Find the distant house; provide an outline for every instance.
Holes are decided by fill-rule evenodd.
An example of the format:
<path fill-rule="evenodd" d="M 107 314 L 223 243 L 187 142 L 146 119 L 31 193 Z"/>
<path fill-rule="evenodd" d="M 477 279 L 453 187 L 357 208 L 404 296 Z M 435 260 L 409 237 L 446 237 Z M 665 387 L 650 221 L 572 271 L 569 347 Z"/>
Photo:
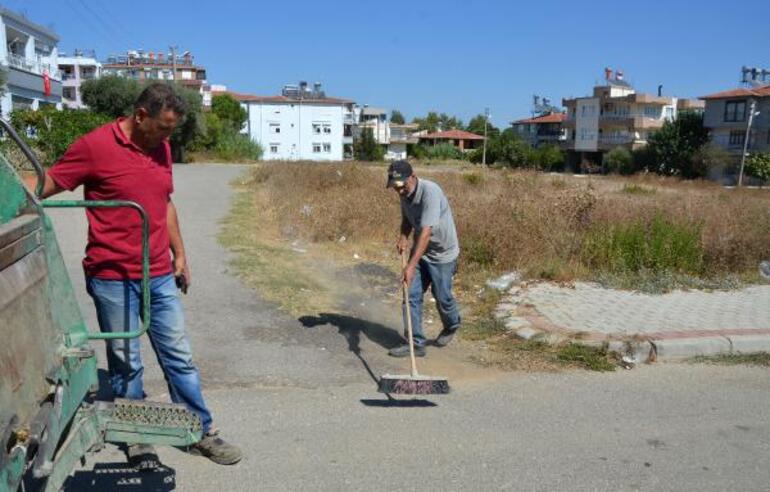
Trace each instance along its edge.
<path fill-rule="evenodd" d="M 260 143 L 264 149 L 264 159 L 269 160 L 293 160 L 338 161 L 351 154 L 353 141 L 352 128 L 357 123 L 354 113 L 354 101 L 327 96 L 318 82 L 311 89 L 304 81 L 298 85 L 285 85 L 281 95 L 269 96 L 261 96 L 228 92 L 214 92 L 232 95 L 247 112 L 247 120 L 242 131 L 254 141 Z"/>
<path fill-rule="evenodd" d="M 715 144 L 725 149 L 737 159 L 743 152 L 748 123 L 749 113 L 753 101 L 755 105 L 755 111 L 760 113 L 753 118 L 747 149 L 748 152 L 756 151 L 770 152 L 770 85 L 751 88 L 741 88 L 715 93 L 700 98 L 705 101 L 704 124 L 710 131 L 710 140 Z"/>
<path fill-rule="evenodd" d="M 515 134 L 520 138 L 530 143 L 534 148 L 544 144 L 550 144 L 557 145 L 567 140 L 567 130 L 563 127 L 563 123 L 566 118 L 566 114 L 561 112 L 552 112 L 545 114 L 530 118 L 518 120 L 511 123 Z"/>
<path fill-rule="evenodd" d="M 408 145 L 417 144 L 420 139 L 414 134 L 418 129 L 418 124 L 396 124 L 390 123 L 390 141 L 387 148 L 385 158 L 389 160 L 407 159 L 407 149 Z"/>
<path fill-rule="evenodd" d="M 563 99 L 562 103 L 567 109 L 567 118 L 561 123 L 567 130 L 567 137 L 564 143 L 568 161 L 574 169 L 585 165 L 601 163 L 603 154 L 615 148 L 624 147 L 633 150 L 646 146 L 650 135 L 661 128 L 666 121 L 673 121 L 679 109 L 694 110 L 702 106 L 702 102 L 695 100 L 683 100 L 662 95 L 660 89 L 657 95 L 653 94 L 639 93 L 623 78 L 623 74 L 619 70 L 613 77 L 613 71 L 606 68 L 605 83 L 594 87 L 592 95 L 584 97 Z"/>
<path fill-rule="evenodd" d="M 29 20 L 25 17 L 8 9 L 0 7 L 0 64 L 0 68 L 6 72 L 6 88 L 0 100 L 0 110 L 6 119 L 12 111 L 18 109 L 37 109 L 44 106 L 54 106 L 60 110 L 62 105 L 62 83 L 58 65 L 58 35 L 50 29 Z"/>
<path fill-rule="evenodd" d="M 419 142 L 426 145 L 433 146 L 448 143 L 456 147 L 463 152 L 480 148 L 483 144 L 485 137 L 469 132 L 462 130 L 448 130 L 446 131 L 441 131 L 419 135 Z"/>
<path fill-rule="evenodd" d="M 58 64 L 62 79 L 63 89 L 62 99 L 65 106 L 71 109 L 81 109 L 85 107 L 82 101 L 81 85 L 85 81 L 101 77 L 102 64 L 98 62 L 93 54 L 86 56 L 80 51 L 76 51 L 74 56 L 69 57 L 63 54 L 58 57 Z"/>

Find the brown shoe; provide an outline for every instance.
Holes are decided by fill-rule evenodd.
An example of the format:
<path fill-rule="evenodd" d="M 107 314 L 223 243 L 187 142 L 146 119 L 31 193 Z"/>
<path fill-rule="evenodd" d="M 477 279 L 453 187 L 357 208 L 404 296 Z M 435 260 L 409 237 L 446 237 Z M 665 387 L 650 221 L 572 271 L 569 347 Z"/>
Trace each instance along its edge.
<path fill-rule="evenodd" d="M 210 431 L 203 436 L 201 440 L 190 448 L 190 453 L 194 455 L 205 456 L 215 463 L 223 465 L 232 465 L 238 463 L 242 458 L 242 453 L 240 449 L 218 437 L 218 431 Z"/>

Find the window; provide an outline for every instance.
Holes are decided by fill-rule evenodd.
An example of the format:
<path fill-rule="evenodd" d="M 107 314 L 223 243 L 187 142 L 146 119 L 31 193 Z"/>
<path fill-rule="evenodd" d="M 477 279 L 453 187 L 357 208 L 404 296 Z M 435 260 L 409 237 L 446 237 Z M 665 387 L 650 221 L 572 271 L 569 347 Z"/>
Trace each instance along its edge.
<path fill-rule="evenodd" d="M 320 153 L 322 147 L 320 143 L 313 143 L 312 148 L 313 153 Z"/>
<path fill-rule="evenodd" d="M 271 143 L 270 146 L 270 153 L 273 154 L 277 154 L 279 149 L 279 144 L 277 143 Z"/>
<path fill-rule="evenodd" d="M 278 123 L 270 123 L 269 126 L 269 132 L 273 134 L 280 134 L 280 124 Z"/>
<path fill-rule="evenodd" d="M 319 123 L 313 123 L 312 126 L 313 134 L 321 134 L 322 129 L 322 125 Z"/>
<path fill-rule="evenodd" d="M 745 134 L 743 131 L 731 131 L 729 137 L 729 146 L 741 146 L 744 144 Z"/>
<path fill-rule="evenodd" d="M 660 116 L 660 112 L 657 106 L 645 106 L 644 109 L 644 115 L 645 117 L 654 118 L 659 118 Z"/>
<path fill-rule="evenodd" d="M 742 101 L 730 101 L 726 102 L 725 107 L 724 122 L 740 122 L 745 120 L 746 114 L 746 100 Z"/>
<path fill-rule="evenodd" d="M 323 133 L 326 134 L 331 134 L 331 124 L 327 123 L 326 123 L 324 124 L 323 125 Z"/>
<path fill-rule="evenodd" d="M 672 107 L 666 107 L 665 110 L 665 118 L 670 121 L 674 119 L 674 108 Z"/>
<path fill-rule="evenodd" d="M 768 130 L 767 137 L 767 142 L 765 143 L 770 144 L 770 130 Z"/>
<path fill-rule="evenodd" d="M 326 153 L 331 153 L 331 144 L 329 143 L 324 143 L 323 146 L 323 152 Z"/>

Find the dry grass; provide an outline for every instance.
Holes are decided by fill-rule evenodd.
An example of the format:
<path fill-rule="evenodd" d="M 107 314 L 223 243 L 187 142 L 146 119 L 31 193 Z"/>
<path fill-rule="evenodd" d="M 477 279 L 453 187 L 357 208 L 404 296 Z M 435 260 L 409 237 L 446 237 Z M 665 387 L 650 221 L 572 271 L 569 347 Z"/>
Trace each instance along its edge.
<path fill-rule="evenodd" d="M 419 168 L 416 173 L 438 182 L 448 195 L 458 228 L 462 250 L 460 272 L 474 279 L 517 268 L 527 277 L 563 280 L 635 275 L 660 275 L 678 279 L 711 279 L 739 275 L 751 278 L 759 261 L 770 257 L 770 196 L 764 190 L 727 190 L 707 182 L 687 182 L 650 176 L 629 178 L 575 177 L 522 171 L 431 168 Z M 270 198 L 267 205 L 281 227 L 282 235 L 316 242 L 391 245 L 395 239 L 399 218 L 398 199 L 392 191 L 384 189 L 385 168 L 358 164 L 277 163 L 260 165 L 254 172 L 250 186 L 265 191 Z M 651 247 L 651 255 L 668 255 L 663 259 L 652 257 L 650 271 L 633 271 L 611 252 L 623 256 L 623 226 L 637 224 L 643 241 L 656 219 L 663 236 Z M 586 251 L 589 244 L 609 245 L 607 254 L 597 256 L 596 251 Z M 692 257 L 686 261 L 676 262 L 680 249 Z"/>

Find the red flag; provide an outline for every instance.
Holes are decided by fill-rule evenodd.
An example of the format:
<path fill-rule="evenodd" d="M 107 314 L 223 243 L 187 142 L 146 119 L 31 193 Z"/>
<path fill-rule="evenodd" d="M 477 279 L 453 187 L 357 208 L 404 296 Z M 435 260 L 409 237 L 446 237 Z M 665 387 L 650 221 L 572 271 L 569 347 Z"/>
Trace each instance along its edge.
<path fill-rule="evenodd" d="M 50 96 L 51 94 L 51 83 L 49 75 L 47 70 L 46 69 L 43 73 L 43 81 L 44 95 L 46 96 Z"/>

